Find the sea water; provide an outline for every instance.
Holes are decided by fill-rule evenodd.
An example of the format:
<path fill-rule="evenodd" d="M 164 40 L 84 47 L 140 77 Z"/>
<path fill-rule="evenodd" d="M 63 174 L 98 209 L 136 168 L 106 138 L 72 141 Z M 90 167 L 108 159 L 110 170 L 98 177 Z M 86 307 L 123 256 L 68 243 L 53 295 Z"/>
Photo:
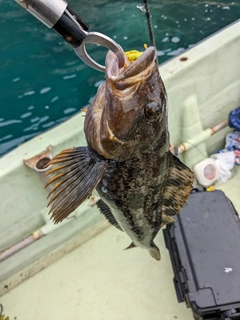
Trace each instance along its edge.
<path fill-rule="evenodd" d="M 98 88 L 104 79 L 104 74 L 88 67 L 76 56 L 72 48 L 53 31 L 42 24 L 12 0 L 0 0 L 0 101 L 0 156 L 16 147 L 20 144 L 68 119 L 90 103 Z M 155 35 L 159 64 L 177 55 L 218 30 L 238 19 L 240 14 L 240 2 L 226 1 L 219 1 L 149 0 L 152 17 L 152 24 Z M 90 31 L 101 32 L 111 37 L 122 46 L 125 51 L 133 49 L 144 51 L 143 44 L 149 44 L 149 38 L 146 18 L 143 8 L 143 1 L 91 0 L 69 0 L 69 6 L 84 20 L 90 25 Z M 106 55 L 106 50 L 96 45 L 87 45 L 88 53 L 98 62 L 103 63 Z"/>

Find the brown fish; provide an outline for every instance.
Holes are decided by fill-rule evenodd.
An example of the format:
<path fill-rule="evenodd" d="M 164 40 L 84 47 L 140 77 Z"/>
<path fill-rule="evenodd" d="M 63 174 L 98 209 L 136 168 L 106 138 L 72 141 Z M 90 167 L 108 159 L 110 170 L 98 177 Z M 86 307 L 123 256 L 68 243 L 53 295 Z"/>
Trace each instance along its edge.
<path fill-rule="evenodd" d="M 100 210 L 113 225 L 119 229 L 126 232 L 132 241 L 130 248 L 137 246 L 147 249 L 156 260 L 160 260 L 160 252 L 153 240 L 162 226 L 174 220 L 173 216 L 178 213 L 185 203 L 191 190 L 193 181 L 193 172 L 169 151 L 169 138 L 167 118 L 167 100 L 166 91 L 155 62 L 156 51 L 154 47 L 149 47 L 136 61 L 131 64 L 126 57 L 124 68 L 119 68 L 117 58 L 110 50 L 106 58 L 106 81 L 100 86 L 96 95 L 88 109 L 86 115 L 84 128 L 88 146 L 64 150 L 50 161 L 53 166 L 49 173 L 54 175 L 47 184 L 55 184 L 50 193 L 50 200 L 52 216 L 55 223 L 61 222 L 65 218 L 85 200 L 96 188 L 101 198 L 97 204 Z"/>

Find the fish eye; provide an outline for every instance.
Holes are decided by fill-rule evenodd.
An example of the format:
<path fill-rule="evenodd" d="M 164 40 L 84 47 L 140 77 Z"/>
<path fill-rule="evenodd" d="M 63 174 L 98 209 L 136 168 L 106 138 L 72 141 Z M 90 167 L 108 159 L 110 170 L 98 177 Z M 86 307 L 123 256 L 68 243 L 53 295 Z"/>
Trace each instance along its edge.
<path fill-rule="evenodd" d="M 155 102 L 151 102 L 146 105 L 145 105 L 144 109 L 144 113 L 147 119 L 151 121 L 156 120 L 159 116 L 162 110 L 161 106 Z"/>

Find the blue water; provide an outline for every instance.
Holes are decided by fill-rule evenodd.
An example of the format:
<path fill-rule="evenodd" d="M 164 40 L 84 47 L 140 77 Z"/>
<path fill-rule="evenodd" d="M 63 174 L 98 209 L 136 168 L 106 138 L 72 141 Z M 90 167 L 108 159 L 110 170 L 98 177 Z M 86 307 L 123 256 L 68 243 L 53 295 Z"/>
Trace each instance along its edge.
<path fill-rule="evenodd" d="M 47 28 L 12 0 L 0 0 L 0 27 L 1 31 L 0 44 L 0 147 L 0 156 L 22 143 L 62 122 L 75 114 L 83 107 L 87 106 L 96 92 L 97 88 L 104 78 L 104 74 L 94 70 L 84 64 L 75 54 L 71 47 L 50 29 Z M 240 15 L 240 2 L 224 1 L 205 1 L 161 0 L 149 0 L 153 27 L 155 33 L 159 62 L 161 63 L 185 50 L 220 29 L 238 19 Z M 101 32 L 113 38 L 122 46 L 125 51 L 132 49 L 143 50 L 143 43 L 149 43 L 147 24 L 145 14 L 137 7 L 142 1 L 80 0 L 71 0 L 68 5 L 90 25 L 90 30 Z M 101 63 L 104 63 L 105 49 L 93 45 L 88 47 L 90 55 Z"/>

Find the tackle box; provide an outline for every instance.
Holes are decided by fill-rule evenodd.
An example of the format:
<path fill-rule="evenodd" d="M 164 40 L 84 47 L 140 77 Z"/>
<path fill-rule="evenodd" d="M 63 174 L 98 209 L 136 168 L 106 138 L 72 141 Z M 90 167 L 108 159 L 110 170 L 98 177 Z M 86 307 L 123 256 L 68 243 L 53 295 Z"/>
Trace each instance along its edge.
<path fill-rule="evenodd" d="M 174 274 L 174 283 L 177 296 L 178 302 L 186 302 L 187 307 L 192 308 L 193 318 L 197 320 L 204 319 L 218 320 L 219 319 L 240 319 L 240 221 L 237 213 L 232 204 L 222 191 L 219 190 L 208 192 L 204 189 L 193 189 L 191 194 L 187 203 L 176 218 L 176 222 L 167 225 L 163 231 L 165 243 L 170 255 Z"/>

